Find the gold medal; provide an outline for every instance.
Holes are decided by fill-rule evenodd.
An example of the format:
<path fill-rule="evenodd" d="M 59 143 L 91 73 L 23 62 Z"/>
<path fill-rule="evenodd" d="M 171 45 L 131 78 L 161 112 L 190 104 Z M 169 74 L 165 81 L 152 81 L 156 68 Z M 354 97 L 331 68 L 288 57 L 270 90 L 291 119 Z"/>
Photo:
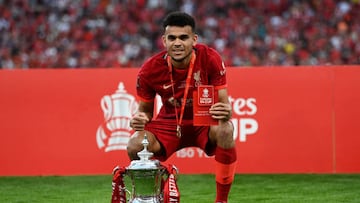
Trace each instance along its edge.
<path fill-rule="evenodd" d="M 180 125 L 177 125 L 177 135 L 180 139 L 181 135 L 182 137 L 181 133 L 181 129 Z"/>

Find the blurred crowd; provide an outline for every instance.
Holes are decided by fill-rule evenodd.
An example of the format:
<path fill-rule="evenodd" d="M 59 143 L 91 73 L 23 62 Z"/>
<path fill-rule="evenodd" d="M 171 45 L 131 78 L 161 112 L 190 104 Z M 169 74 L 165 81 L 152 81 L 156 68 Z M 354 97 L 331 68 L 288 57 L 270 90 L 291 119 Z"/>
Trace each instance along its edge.
<path fill-rule="evenodd" d="M 213 0 L 209 1 L 201 0 L 0 0 L 0 68 L 12 69 L 41 68 L 84 68 L 107 67 L 139 67 L 148 57 L 162 49 L 161 35 L 163 31 L 161 25 L 163 18 L 169 11 L 182 10 L 194 16 L 197 22 L 197 27 L 196 31 L 199 35 L 199 41 L 208 45 L 219 51 L 227 66 L 282 66 L 305 65 L 337 65 L 360 64 L 360 0 Z"/>

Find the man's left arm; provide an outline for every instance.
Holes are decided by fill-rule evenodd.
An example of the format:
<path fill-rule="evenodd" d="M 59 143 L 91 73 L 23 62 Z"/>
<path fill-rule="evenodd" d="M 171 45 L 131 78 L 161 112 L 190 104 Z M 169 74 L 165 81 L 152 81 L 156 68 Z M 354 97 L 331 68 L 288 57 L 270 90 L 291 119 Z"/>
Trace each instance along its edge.
<path fill-rule="evenodd" d="M 223 88 L 218 90 L 218 102 L 214 104 L 210 107 L 209 112 L 212 116 L 213 118 L 218 120 L 227 121 L 231 118 L 232 114 L 232 110 L 228 97 L 227 89 L 225 88 Z"/>

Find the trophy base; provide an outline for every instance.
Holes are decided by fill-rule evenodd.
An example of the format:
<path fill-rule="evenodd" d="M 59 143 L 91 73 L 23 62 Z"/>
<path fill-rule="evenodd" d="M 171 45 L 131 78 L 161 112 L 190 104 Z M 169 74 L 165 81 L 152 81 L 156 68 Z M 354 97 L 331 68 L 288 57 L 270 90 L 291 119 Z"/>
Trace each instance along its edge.
<path fill-rule="evenodd" d="M 160 198 L 156 196 L 148 196 L 146 197 L 137 197 L 129 201 L 129 203 L 160 203 L 163 201 L 160 201 Z"/>

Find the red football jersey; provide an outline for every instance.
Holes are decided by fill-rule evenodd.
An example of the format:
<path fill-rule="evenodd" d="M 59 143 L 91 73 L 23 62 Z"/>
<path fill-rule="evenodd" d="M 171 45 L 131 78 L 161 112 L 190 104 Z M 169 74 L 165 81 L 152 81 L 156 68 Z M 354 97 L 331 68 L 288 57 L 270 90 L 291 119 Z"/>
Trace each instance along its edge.
<path fill-rule="evenodd" d="M 137 80 L 137 94 L 140 99 L 144 101 L 152 101 L 155 97 L 157 93 L 160 96 L 163 104 L 158 115 L 158 118 L 175 119 L 175 103 L 177 107 L 179 115 L 184 93 L 188 69 L 177 69 L 173 68 L 173 79 L 175 84 L 174 87 L 175 95 L 173 93 L 170 76 L 170 72 L 166 58 L 166 51 L 163 51 L 147 60 L 140 69 Z M 220 55 L 213 49 L 205 45 L 199 44 L 194 47 L 196 58 L 190 83 L 183 119 L 188 120 L 193 118 L 192 100 L 193 91 L 200 85 L 213 85 L 216 89 L 220 89 L 226 87 L 226 74 L 225 67 Z"/>

